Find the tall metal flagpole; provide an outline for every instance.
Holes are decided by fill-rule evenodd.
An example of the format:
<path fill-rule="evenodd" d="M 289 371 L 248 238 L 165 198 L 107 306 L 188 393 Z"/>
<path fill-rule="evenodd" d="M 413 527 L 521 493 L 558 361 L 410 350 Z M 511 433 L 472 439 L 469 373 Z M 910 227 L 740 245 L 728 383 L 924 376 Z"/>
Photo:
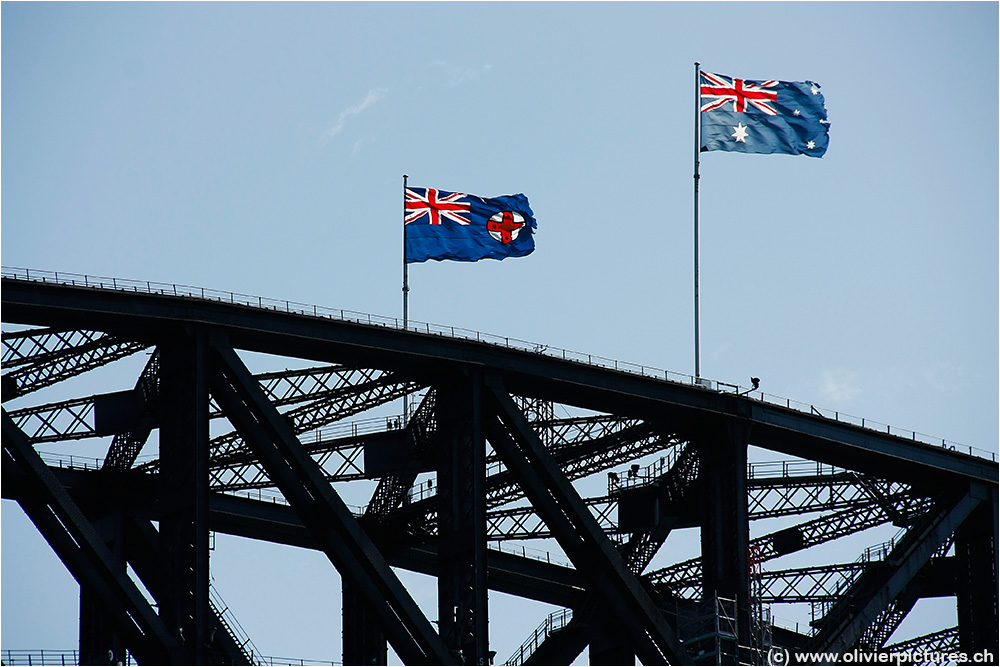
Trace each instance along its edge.
<path fill-rule="evenodd" d="M 402 246 L 403 256 L 403 282 L 402 286 L 403 300 L 403 325 L 406 330 L 408 326 L 408 295 L 409 291 L 408 280 L 408 274 L 406 248 L 406 232 L 405 228 L 406 208 L 406 195 L 408 175 L 404 173 L 403 178 L 403 242 Z"/>
<path fill-rule="evenodd" d="M 402 245 L 403 277 L 402 289 L 403 299 L 403 326 L 404 330 L 408 330 L 408 295 L 409 291 L 408 278 L 408 268 L 406 248 L 406 229 L 405 225 L 406 213 L 406 197 L 408 174 L 403 174 L 403 222 L 402 227 L 403 241 Z M 405 427 L 408 421 L 408 395 L 404 395 L 402 399 L 403 407 L 402 413 L 403 417 L 403 426 Z"/>
<path fill-rule="evenodd" d="M 700 377 L 700 354 L 699 271 L 699 205 L 700 155 L 700 63 L 695 61 L 695 134 L 694 157 L 694 339 L 695 361 L 695 374 L 696 382 Z"/>

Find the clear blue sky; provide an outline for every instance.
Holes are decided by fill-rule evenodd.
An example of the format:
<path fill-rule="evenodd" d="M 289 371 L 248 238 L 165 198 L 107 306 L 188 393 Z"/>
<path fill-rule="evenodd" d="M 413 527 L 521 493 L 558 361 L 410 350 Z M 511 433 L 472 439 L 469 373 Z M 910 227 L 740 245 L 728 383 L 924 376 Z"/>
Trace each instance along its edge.
<path fill-rule="evenodd" d="M 686 373 L 693 373 L 692 189 L 695 60 L 709 71 L 752 79 L 812 80 L 822 85 L 832 125 L 825 158 L 707 153 L 702 158 L 701 255 L 702 375 L 744 385 L 753 374 L 770 393 L 992 451 L 998 443 L 998 3 L 973 3 L 279 3 L 2 3 L 2 264 L 11 266 L 180 283 L 387 315 L 400 315 L 402 173 L 415 185 L 489 196 L 526 193 L 538 220 L 535 253 L 516 260 L 411 265 L 410 318 L 494 333 Z M 340 660 L 339 580 L 322 555 L 219 538 L 214 582 L 264 654 Z M 13 503 L 2 503 L 2 648 L 69 648 L 76 644 L 76 585 Z M 503 614 L 507 602 L 493 595 L 492 640 L 502 659 L 543 619 L 543 607 Z M 268 575 L 266 563 L 293 567 L 286 580 Z M 433 588 L 425 579 L 417 600 L 434 608 Z M 243 575 L 261 592 L 250 596 Z"/>

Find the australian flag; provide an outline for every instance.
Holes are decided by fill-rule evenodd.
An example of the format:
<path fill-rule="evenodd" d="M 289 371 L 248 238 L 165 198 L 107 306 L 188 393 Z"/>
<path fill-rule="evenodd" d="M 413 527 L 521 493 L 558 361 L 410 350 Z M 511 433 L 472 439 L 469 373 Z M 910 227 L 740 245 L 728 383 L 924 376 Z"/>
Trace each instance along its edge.
<path fill-rule="evenodd" d="M 407 263 L 436 260 L 476 261 L 487 258 L 501 259 L 529 255 L 534 249 L 533 233 L 537 225 L 527 199 L 523 194 L 507 195 L 494 198 L 489 198 L 428 188 L 407 188 L 405 192 L 405 257 Z"/>
<path fill-rule="evenodd" d="M 701 151 L 717 150 L 750 153 L 777 153 L 823 157 L 829 142 L 829 125 L 824 99 L 818 84 L 811 82 L 760 81 L 740 79 L 701 71 L 700 78 Z"/>

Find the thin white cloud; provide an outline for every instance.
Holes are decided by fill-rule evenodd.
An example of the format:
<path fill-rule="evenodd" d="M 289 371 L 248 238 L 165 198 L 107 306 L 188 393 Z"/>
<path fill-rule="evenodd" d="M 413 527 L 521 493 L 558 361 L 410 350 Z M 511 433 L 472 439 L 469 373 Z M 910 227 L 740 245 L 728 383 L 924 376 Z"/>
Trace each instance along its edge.
<path fill-rule="evenodd" d="M 387 88 L 372 88 L 361 102 L 346 109 L 340 113 L 337 119 L 332 126 L 323 133 L 320 139 L 321 145 L 326 144 L 340 133 L 348 123 L 377 102 L 386 94 Z"/>
<path fill-rule="evenodd" d="M 825 400 L 836 403 L 840 403 L 854 399 L 861 394 L 861 386 L 856 372 L 843 369 L 828 369 L 823 371 L 821 378 L 820 391 Z"/>

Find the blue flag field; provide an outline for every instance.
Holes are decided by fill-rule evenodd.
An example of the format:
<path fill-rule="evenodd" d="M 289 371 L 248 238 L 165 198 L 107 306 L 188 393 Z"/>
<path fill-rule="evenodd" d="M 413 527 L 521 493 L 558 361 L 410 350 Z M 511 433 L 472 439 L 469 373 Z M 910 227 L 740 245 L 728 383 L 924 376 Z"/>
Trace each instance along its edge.
<path fill-rule="evenodd" d="M 477 261 L 488 258 L 501 260 L 508 257 L 522 257 L 534 251 L 533 233 L 537 225 L 527 199 L 523 194 L 507 195 L 494 198 L 489 198 L 428 188 L 407 188 L 405 192 L 405 258 L 407 263 L 423 262 L 429 260 Z"/>

